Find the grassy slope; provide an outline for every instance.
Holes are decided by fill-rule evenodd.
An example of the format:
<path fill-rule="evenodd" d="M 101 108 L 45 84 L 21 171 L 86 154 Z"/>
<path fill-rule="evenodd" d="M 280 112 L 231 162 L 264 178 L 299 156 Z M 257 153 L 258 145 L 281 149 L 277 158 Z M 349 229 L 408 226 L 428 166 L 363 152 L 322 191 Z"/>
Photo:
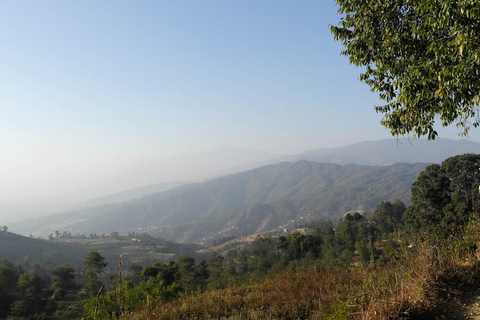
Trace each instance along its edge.
<path fill-rule="evenodd" d="M 466 233 L 462 239 L 451 242 L 440 251 L 434 246 L 421 246 L 410 252 L 404 251 L 400 260 L 383 266 L 367 267 L 352 266 L 345 268 L 310 266 L 296 272 L 289 270 L 276 274 L 270 274 L 261 282 L 250 285 L 233 285 L 227 289 L 208 291 L 202 294 L 189 295 L 168 303 L 144 304 L 136 313 L 124 315 L 123 319 L 303 319 L 422 319 L 466 319 L 459 313 L 462 289 L 474 285 L 478 286 L 479 262 L 477 251 L 467 249 L 474 243 L 480 244 L 480 220 L 474 220 L 467 228 Z"/>
<path fill-rule="evenodd" d="M 422 262 L 414 260 L 402 265 L 392 265 L 382 268 L 360 268 L 347 271 L 339 268 L 314 268 L 299 272 L 287 271 L 277 275 L 271 275 L 259 284 L 244 286 L 233 286 L 227 289 L 210 291 L 200 295 L 187 296 L 169 303 L 161 303 L 155 306 L 144 306 L 141 311 L 126 316 L 122 319 L 273 319 L 394 319 L 409 315 L 418 320 L 435 312 L 441 313 L 446 311 L 440 308 L 447 306 L 445 298 L 436 295 L 436 285 L 434 272 L 440 271 L 431 259 L 431 254 L 422 257 Z"/>

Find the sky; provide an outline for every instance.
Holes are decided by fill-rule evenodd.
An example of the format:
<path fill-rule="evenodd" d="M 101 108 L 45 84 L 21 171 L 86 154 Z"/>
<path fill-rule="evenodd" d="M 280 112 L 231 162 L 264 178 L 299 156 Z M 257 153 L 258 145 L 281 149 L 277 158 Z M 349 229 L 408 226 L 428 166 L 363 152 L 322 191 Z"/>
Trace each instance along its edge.
<path fill-rule="evenodd" d="M 83 197 L 101 195 L 85 191 L 106 176 L 145 159 L 166 158 L 181 154 L 192 154 L 224 146 L 260 150 L 278 154 L 291 154 L 310 149 L 337 147 L 366 140 L 376 140 L 390 137 L 389 132 L 379 124 L 382 116 L 375 113 L 373 106 L 380 103 L 376 94 L 358 80 L 361 70 L 348 64 L 348 58 L 340 55 L 341 44 L 334 41 L 328 27 L 340 21 L 335 3 L 329 0 L 311 1 L 246 0 L 240 1 L 211 0 L 139 1 L 115 0 L 92 1 L 49 0 L 39 1 L 7 0 L 0 3 L 0 223 L 57 209 L 68 202 L 79 201 Z M 439 130 L 441 138 L 459 139 L 455 127 Z M 471 130 L 470 140 L 480 141 L 480 132 Z"/>

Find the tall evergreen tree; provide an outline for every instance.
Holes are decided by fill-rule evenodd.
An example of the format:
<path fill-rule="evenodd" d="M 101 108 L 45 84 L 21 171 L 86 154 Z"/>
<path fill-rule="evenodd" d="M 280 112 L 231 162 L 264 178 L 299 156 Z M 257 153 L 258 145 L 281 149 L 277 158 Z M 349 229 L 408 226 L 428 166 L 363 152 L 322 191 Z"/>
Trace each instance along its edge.
<path fill-rule="evenodd" d="M 107 264 L 104 257 L 97 251 L 90 251 L 85 258 L 83 262 L 84 266 L 85 266 L 87 271 L 86 275 L 87 281 L 87 291 L 91 296 L 95 296 L 104 285 L 105 284 L 101 281 L 101 277 Z"/>

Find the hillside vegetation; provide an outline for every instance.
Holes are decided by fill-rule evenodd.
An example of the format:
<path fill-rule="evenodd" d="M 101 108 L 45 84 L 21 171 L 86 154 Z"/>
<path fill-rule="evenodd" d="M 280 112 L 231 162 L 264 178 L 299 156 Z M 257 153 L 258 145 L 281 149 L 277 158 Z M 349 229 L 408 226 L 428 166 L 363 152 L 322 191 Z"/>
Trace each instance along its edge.
<path fill-rule="evenodd" d="M 281 230 L 316 219 L 337 219 L 347 212 L 362 211 L 371 211 L 379 201 L 392 201 L 403 198 L 408 204 L 410 197 L 410 186 L 420 172 L 425 168 L 426 164 L 397 164 L 390 166 L 366 166 L 350 165 L 342 166 L 334 164 L 302 161 L 294 163 L 282 163 L 263 167 L 201 183 L 188 185 L 127 202 L 88 208 L 37 219 L 14 228 L 36 234 L 47 235 L 56 231 L 71 230 L 80 234 L 120 232 L 146 232 L 173 241 L 202 243 L 220 236 L 248 234 L 273 230 Z"/>
<path fill-rule="evenodd" d="M 19 262 L 23 261 L 29 263 L 42 263 L 47 260 L 59 264 L 76 264 L 80 265 L 82 258 L 88 251 L 86 248 L 80 248 L 65 242 L 61 243 L 60 242 L 54 243 L 50 241 L 42 239 L 37 239 L 21 236 L 10 232 L 0 231 L 0 259 L 8 259 L 15 262 Z"/>
<path fill-rule="evenodd" d="M 192 244 L 180 244 L 171 242 L 145 234 L 131 234 L 122 236 L 115 233 L 107 235 L 100 235 L 92 234 L 88 236 L 67 234 L 58 234 L 47 239 L 25 237 L 9 232 L 0 231 L 0 259 L 7 259 L 28 268 L 34 265 L 45 266 L 68 264 L 78 268 L 89 251 L 100 251 L 109 265 L 115 269 L 120 255 L 123 255 L 125 264 L 137 263 L 142 265 L 146 265 L 160 261 L 164 262 L 175 259 L 182 255 L 203 256 L 196 253 L 204 247 Z"/>
<path fill-rule="evenodd" d="M 448 159 L 440 165 L 429 166 L 419 177 L 413 186 L 414 202 L 407 210 L 400 202 L 393 203 L 381 202 L 367 221 L 360 214 L 348 215 L 338 224 L 334 233 L 329 232 L 324 223 L 312 226 L 321 236 L 320 252 L 315 250 L 315 233 L 309 238 L 300 234 L 277 238 L 276 247 L 288 262 L 286 270 L 270 265 L 270 272 L 256 284 L 239 286 L 235 282 L 222 288 L 200 294 L 192 292 L 170 302 L 164 298 L 157 304 L 146 303 L 139 312 L 124 314 L 123 319 L 465 319 L 461 311 L 460 299 L 462 291 L 474 284 L 479 285 L 479 271 L 480 217 L 476 209 L 480 203 L 478 194 L 480 155 L 465 155 Z M 264 265 L 265 260 L 255 258 L 255 249 L 251 249 L 254 259 Z M 265 257 L 272 256 L 272 251 L 264 250 Z M 437 227 L 432 233 L 432 225 Z"/>
<path fill-rule="evenodd" d="M 479 269 L 480 217 L 478 213 L 480 174 L 480 155 L 468 154 L 447 159 L 440 165 L 429 165 L 418 177 L 412 187 L 412 203 L 408 206 L 401 201 L 381 201 L 370 214 L 356 212 L 347 214 L 336 223 L 318 220 L 307 223 L 302 228 L 287 233 L 258 235 L 252 239 L 243 238 L 244 246 L 235 246 L 235 240 L 227 237 L 224 244 L 212 249 L 204 259 L 185 255 L 170 261 L 159 261 L 147 266 L 132 263 L 124 264 L 121 255 L 116 269 L 107 269 L 108 264 L 101 252 L 92 250 L 83 258 L 83 269 L 75 269 L 68 265 L 58 266 L 50 271 L 38 267 L 27 271 L 7 260 L 0 261 L 0 316 L 17 319 L 290 319 L 463 319 L 460 310 L 462 289 L 480 285 Z"/>

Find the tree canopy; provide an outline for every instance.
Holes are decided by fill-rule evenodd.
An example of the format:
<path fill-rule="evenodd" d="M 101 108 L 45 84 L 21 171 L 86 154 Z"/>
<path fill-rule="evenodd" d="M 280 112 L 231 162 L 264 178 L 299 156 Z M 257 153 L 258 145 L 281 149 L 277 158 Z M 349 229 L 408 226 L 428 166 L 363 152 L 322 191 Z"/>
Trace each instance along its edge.
<path fill-rule="evenodd" d="M 76 282 L 76 275 L 74 267 L 67 265 L 61 265 L 63 266 L 58 266 L 52 271 L 54 283 L 53 281 L 52 287 L 57 294 L 61 297 L 65 296 L 69 292 L 74 292 L 79 289 L 79 285 Z"/>
<path fill-rule="evenodd" d="M 104 285 L 100 279 L 101 275 L 104 273 L 104 269 L 107 265 L 103 256 L 97 251 L 90 251 L 85 258 L 83 262 L 84 266 L 85 266 L 87 271 L 86 275 L 87 281 L 87 290 L 91 296 L 95 296 L 99 290 L 101 291 Z"/>
<path fill-rule="evenodd" d="M 336 0 L 339 7 L 339 13 L 343 15 L 337 26 L 332 26 L 331 30 L 336 40 L 340 40 L 345 47 L 341 54 L 348 56 L 351 64 L 365 68 L 359 79 L 369 85 L 372 91 L 377 92 L 386 105 L 374 107 L 376 111 L 384 114 L 381 124 L 390 129 L 392 135 L 401 135 L 413 133 L 414 137 L 426 136 L 430 139 L 435 139 L 437 133 L 434 128 L 435 121 L 440 121 L 443 127 L 455 123 L 461 135 L 467 135 L 470 128 L 479 126 L 480 80 L 480 6 L 478 0 L 463 0 L 459 1 L 441 0 L 432 1 L 418 0 L 366 0 L 362 1 Z"/>
<path fill-rule="evenodd" d="M 418 177 L 412 187 L 412 205 L 408 208 L 403 217 L 405 225 L 405 231 L 408 236 L 419 239 L 446 238 L 456 235 L 464 228 L 471 214 L 478 213 L 480 174 L 480 155 L 472 154 L 465 154 L 446 159 L 441 165 L 435 164 L 428 166 Z"/>

